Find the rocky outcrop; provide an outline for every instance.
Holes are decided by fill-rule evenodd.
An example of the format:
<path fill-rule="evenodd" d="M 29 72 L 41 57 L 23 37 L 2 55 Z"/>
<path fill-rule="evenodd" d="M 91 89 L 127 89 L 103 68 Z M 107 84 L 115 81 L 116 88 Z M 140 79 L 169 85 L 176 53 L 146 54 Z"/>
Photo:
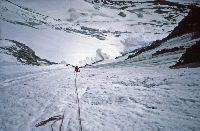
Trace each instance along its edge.
<path fill-rule="evenodd" d="M 139 55 L 144 52 L 154 49 L 160 46 L 162 41 L 158 40 L 153 42 L 149 45 L 138 49 L 137 49 L 133 51 L 132 50 L 133 54 L 129 55 L 127 59 L 129 59 Z"/>
<path fill-rule="evenodd" d="M 198 7 L 193 7 L 188 14 L 168 36 L 161 40 L 158 40 L 154 42 L 149 45 L 136 50 L 130 55 L 129 55 L 127 59 L 129 59 L 137 56 L 147 51 L 149 51 L 155 49 L 159 47 L 165 42 L 173 38 L 182 36 L 186 34 L 193 33 L 193 39 L 200 38 L 200 18 L 199 20 L 200 8 Z M 192 56 L 193 51 L 190 50 L 194 50 L 192 46 L 191 49 L 189 47 L 189 58 L 186 58 L 185 55 L 184 55 L 182 59 L 186 59 L 184 60 L 186 62 L 182 63 L 181 62 L 181 58 L 178 63 L 174 66 L 178 66 L 180 64 L 190 63 L 194 61 L 192 57 L 194 57 L 195 61 L 197 58 L 198 52 L 195 52 L 197 50 L 195 50 L 193 55 Z M 163 49 L 158 51 L 153 54 L 148 54 L 154 56 L 158 56 L 158 55 L 167 53 L 171 52 L 175 52 L 180 50 L 184 50 L 185 48 L 186 47 L 182 47 L 180 43 L 180 47 L 175 47 L 168 49 Z M 197 45 L 194 47 L 198 46 L 200 45 Z M 190 61 L 189 59 L 190 57 Z"/>
<path fill-rule="evenodd" d="M 200 32 L 200 18 L 199 20 L 200 8 L 198 7 L 193 7 L 188 14 L 178 25 L 165 39 L 165 40 L 180 36 L 187 33 L 197 33 L 199 36 Z"/>
<path fill-rule="evenodd" d="M 186 51 L 181 57 L 175 65 L 171 66 L 171 68 L 186 67 L 195 67 L 200 66 L 200 41 L 198 41 L 198 42 L 186 50 Z"/>
<path fill-rule="evenodd" d="M 120 12 L 118 15 L 122 17 L 126 17 L 126 14 L 124 12 Z"/>
<path fill-rule="evenodd" d="M 153 54 L 152 55 L 153 57 L 156 56 L 167 53 L 174 52 L 181 50 L 182 50 L 186 49 L 182 46 L 178 47 L 176 47 L 172 48 L 159 50 L 157 51 Z"/>
<path fill-rule="evenodd" d="M 1 50 L 4 50 L 4 53 L 10 55 L 14 56 L 17 60 L 18 61 L 25 64 L 34 65 L 49 65 L 56 64 L 56 63 L 48 61 L 49 60 L 43 59 L 42 59 L 36 55 L 34 51 L 30 48 L 24 44 L 20 42 L 13 40 L 5 39 L 5 41 L 8 41 L 12 43 L 12 45 L 10 46 L 6 46 L 0 47 Z"/>

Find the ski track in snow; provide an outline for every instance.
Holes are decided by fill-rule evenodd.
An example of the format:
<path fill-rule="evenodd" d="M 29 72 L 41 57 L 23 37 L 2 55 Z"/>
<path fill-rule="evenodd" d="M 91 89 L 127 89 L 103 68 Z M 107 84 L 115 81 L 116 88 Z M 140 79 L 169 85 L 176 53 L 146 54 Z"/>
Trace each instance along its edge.
<path fill-rule="evenodd" d="M 88 68 L 82 69 L 77 78 L 77 85 L 79 94 L 81 110 L 81 116 L 83 128 L 83 131 L 150 131 L 172 130 L 191 131 L 196 131 L 200 130 L 200 78 L 200 72 L 199 68 L 189 68 L 172 70 L 167 67 L 161 67 L 157 66 L 153 67 L 129 66 L 124 66 L 120 65 L 113 68 L 112 66 L 93 68 Z M 62 68 L 56 68 L 32 70 L 30 67 L 30 72 L 20 73 L 24 75 L 15 74 L 16 77 L 0 81 L 0 119 L 0 131 L 38 131 L 51 130 L 52 121 L 41 127 L 35 127 L 35 124 L 56 115 L 65 115 L 62 130 L 72 131 L 79 130 L 76 98 L 74 82 L 74 75 L 73 68 L 63 66 Z M 61 122 L 60 120 L 53 125 L 53 128 L 58 130 Z M 15 70 L 8 70 L 11 74 Z M 25 68 L 28 66 L 20 67 L 21 68 Z"/>

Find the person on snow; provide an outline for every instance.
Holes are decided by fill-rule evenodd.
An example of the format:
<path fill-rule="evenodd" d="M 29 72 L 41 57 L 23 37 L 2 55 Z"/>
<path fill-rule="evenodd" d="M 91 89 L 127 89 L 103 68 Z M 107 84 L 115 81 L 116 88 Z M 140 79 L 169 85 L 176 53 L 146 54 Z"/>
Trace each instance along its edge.
<path fill-rule="evenodd" d="M 80 72 L 80 68 L 77 66 L 75 66 L 75 72 Z"/>

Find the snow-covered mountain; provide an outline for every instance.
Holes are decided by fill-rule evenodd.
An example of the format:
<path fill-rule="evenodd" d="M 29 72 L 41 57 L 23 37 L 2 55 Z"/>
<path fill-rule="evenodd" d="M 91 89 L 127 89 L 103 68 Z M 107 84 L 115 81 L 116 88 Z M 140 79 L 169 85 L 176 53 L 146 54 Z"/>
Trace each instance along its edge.
<path fill-rule="evenodd" d="M 200 69 L 199 65 L 200 59 L 199 55 L 200 27 L 199 17 L 200 9 L 196 7 L 194 8 L 193 4 L 198 5 L 200 0 L 127 0 L 121 1 L 109 0 L 0 0 L 0 100 L 0 131 L 48 131 L 52 130 L 67 131 L 76 131 L 80 130 L 80 120 L 83 131 L 196 131 L 200 131 Z M 76 75 L 72 66 L 79 63 L 80 60 L 82 65 L 88 63 L 84 68 L 80 68 L 80 72 Z M 63 64 L 52 64 L 49 60 L 58 62 L 62 61 Z M 179 68 L 181 67 L 198 67 L 196 68 Z M 33 65 L 45 65 L 49 66 L 30 66 Z M 117 56 L 119 56 L 115 59 L 108 59 Z"/>
<path fill-rule="evenodd" d="M 114 58 L 118 56 L 122 53 L 130 52 L 130 51 L 141 47 L 148 44 L 149 42 L 166 37 L 169 33 L 188 12 L 191 7 L 191 2 L 185 2 L 155 1 L 118 1 L 112 1 L 106 0 L 102 2 L 100 1 L 67 0 L 67 1 L 62 0 L 56 3 L 52 0 L 46 1 L 27 1 L 23 0 L 19 1 L 11 0 L 1 0 L 0 12 L 1 16 L 1 39 L 10 39 L 18 41 L 27 45 L 32 49 L 42 58 L 57 62 L 64 61 L 71 64 L 78 64 L 80 60 L 82 64 L 94 62 L 102 59 L 98 57 L 97 51 L 101 49 L 103 53 L 106 53 L 109 58 Z M 199 1 L 193 1 L 192 4 L 197 3 Z"/>
<path fill-rule="evenodd" d="M 11 64 L 17 64 L 21 63 L 33 65 L 47 65 L 56 64 L 56 63 L 48 61 L 49 60 L 43 59 L 42 59 L 36 55 L 34 51 L 24 44 L 16 41 L 14 40 L 5 39 L 5 40 L 0 39 L 1 44 L 0 47 L 0 57 L 1 59 L 0 64 L 4 64 L 5 65 L 10 63 Z"/>
<path fill-rule="evenodd" d="M 131 59 L 136 62 L 137 61 L 143 61 L 143 60 L 155 63 L 155 64 L 162 63 L 167 63 L 172 64 L 172 63 L 177 61 L 184 52 L 185 54 L 186 49 L 196 44 L 198 48 L 200 37 L 200 21 L 198 18 L 198 16 L 200 12 L 200 8 L 198 7 L 193 7 L 189 13 L 178 25 L 169 35 L 161 40 L 158 40 L 147 46 L 133 51 L 134 53 L 128 56 L 128 59 Z M 195 56 L 191 55 L 191 57 L 199 57 L 200 55 L 200 54 L 194 52 Z M 200 62 L 199 60 L 197 60 L 193 62 Z"/>
<path fill-rule="evenodd" d="M 116 58 L 116 60 L 114 60 L 106 62 L 102 62 L 95 65 L 96 66 L 105 66 L 110 65 L 109 63 L 113 64 L 114 61 L 117 64 L 131 63 L 138 64 L 136 63 L 151 65 L 151 64 L 156 65 L 162 65 L 166 66 L 167 65 L 174 68 L 176 66 L 184 64 L 189 64 L 188 66 L 186 65 L 182 67 L 187 67 L 195 65 L 198 66 L 200 62 L 199 58 L 200 54 L 195 50 L 198 50 L 200 38 L 200 21 L 198 18 L 198 16 L 200 12 L 200 8 L 198 7 L 192 7 L 192 8 L 187 16 L 174 28 L 168 36 L 160 40 L 157 40 L 152 42 L 148 45 L 134 50 L 121 56 Z M 191 55 L 186 57 L 181 57 L 182 55 L 185 56 L 184 52 L 185 53 Z M 185 63 L 183 59 L 183 58 L 187 59 Z M 187 53 L 186 50 L 189 50 L 190 53 Z M 193 48 L 195 47 L 196 49 Z"/>

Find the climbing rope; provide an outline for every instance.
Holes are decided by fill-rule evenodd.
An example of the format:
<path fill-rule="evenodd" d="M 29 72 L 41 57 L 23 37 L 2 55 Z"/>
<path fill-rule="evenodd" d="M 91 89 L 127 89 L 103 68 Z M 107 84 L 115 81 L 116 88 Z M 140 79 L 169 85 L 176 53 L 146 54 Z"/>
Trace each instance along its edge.
<path fill-rule="evenodd" d="M 37 127 L 43 126 L 52 121 L 54 122 L 51 124 L 51 127 L 52 131 L 54 131 L 53 128 L 53 126 L 56 122 L 61 120 L 60 127 L 59 126 L 59 131 L 62 131 L 62 126 L 64 118 L 64 114 L 66 113 L 63 113 L 63 115 L 54 116 L 49 118 L 46 120 L 40 122 L 35 125 Z M 81 117 L 80 106 L 78 90 L 76 82 L 77 76 L 77 72 L 75 75 L 75 85 L 76 91 L 75 89 L 76 97 L 77 95 L 76 101 L 78 105 L 78 112 L 79 126 L 80 131 L 82 131 L 82 124 Z"/>
<path fill-rule="evenodd" d="M 75 81 L 75 85 L 77 98 L 76 101 L 78 105 L 78 113 L 79 125 L 80 131 L 82 131 L 82 123 L 81 118 L 80 107 L 79 98 L 77 86 L 76 81 L 77 77 L 77 73 L 76 72 Z"/>
<path fill-rule="evenodd" d="M 53 126 L 57 121 L 62 120 L 60 126 L 60 130 L 58 131 L 61 131 L 63 121 L 64 117 L 64 115 L 57 115 L 59 116 L 55 116 L 51 117 L 48 119 L 40 122 L 35 125 L 36 127 L 43 126 L 49 122 L 52 121 L 54 122 L 51 124 L 51 127 L 52 131 L 54 131 L 53 128 Z"/>

